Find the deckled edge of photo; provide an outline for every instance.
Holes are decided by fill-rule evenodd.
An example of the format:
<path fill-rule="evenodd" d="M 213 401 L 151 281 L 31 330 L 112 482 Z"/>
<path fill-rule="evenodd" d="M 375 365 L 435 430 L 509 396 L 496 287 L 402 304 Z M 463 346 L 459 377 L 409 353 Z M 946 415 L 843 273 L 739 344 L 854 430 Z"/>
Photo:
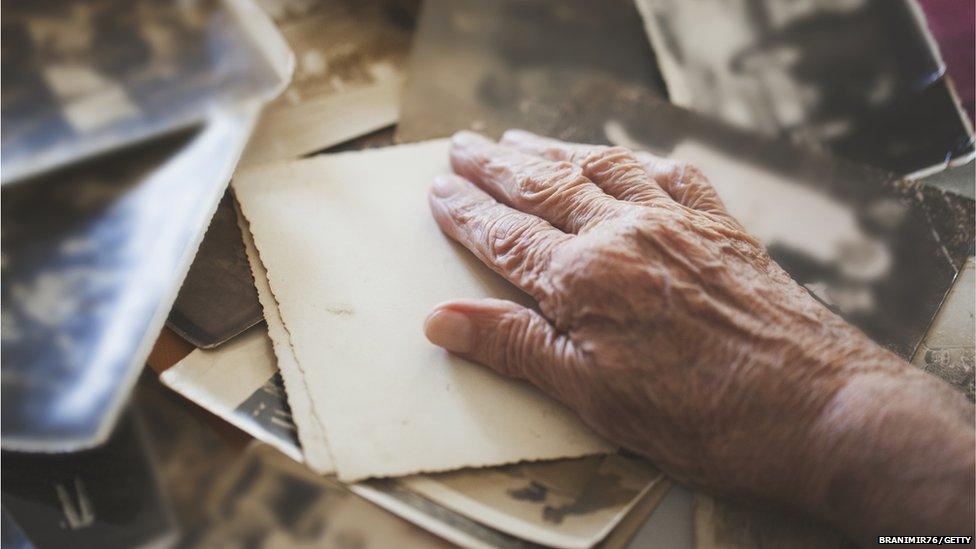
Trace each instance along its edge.
<path fill-rule="evenodd" d="M 646 498 L 657 485 L 668 480 L 659 471 L 619 512 L 615 517 L 607 522 L 600 531 L 591 536 L 575 535 L 550 530 L 522 520 L 517 516 L 500 511 L 496 508 L 469 497 L 461 491 L 446 486 L 431 476 L 412 476 L 401 479 L 402 484 L 410 491 L 436 503 L 440 504 L 489 527 L 531 542 L 561 549 L 586 549 L 595 545 L 607 537 L 620 522 L 629 514 L 631 510 Z"/>
<path fill-rule="evenodd" d="M 313 406 L 303 371 L 295 355 L 287 328 L 282 320 L 276 299 L 271 290 L 266 271 L 250 231 L 248 222 L 235 197 L 235 206 L 246 254 L 254 279 L 259 301 L 263 309 L 268 332 L 281 374 L 304 455 L 306 464 L 319 474 L 331 474 L 335 472 L 335 464 L 322 422 L 318 417 Z"/>
<path fill-rule="evenodd" d="M 165 386 L 259 440 L 270 445 L 296 461 L 303 462 L 305 457 L 294 446 L 286 444 L 265 430 L 245 421 L 235 411 L 241 402 L 230 404 L 198 383 L 196 379 L 202 375 L 204 370 L 212 366 L 213 361 L 206 356 L 227 351 L 222 347 L 214 350 L 196 349 L 160 375 L 160 380 Z M 266 376 L 259 374 L 253 378 L 253 390 L 247 391 L 249 395 L 260 390 L 274 374 L 274 369 Z M 245 339 L 268 336 L 258 332 L 252 330 L 239 335 L 227 345 L 232 345 L 236 342 L 246 345 Z M 244 372 L 244 374 L 254 376 L 255 372 Z"/>
<path fill-rule="evenodd" d="M 560 459 L 572 459 L 610 454 L 619 448 L 601 439 L 598 446 L 571 452 L 561 452 L 533 457 L 507 459 L 503 461 L 492 460 L 488 461 L 480 460 L 462 465 L 402 468 L 404 467 L 392 467 L 381 471 L 365 473 L 359 470 L 339 470 L 337 467 L 335 473 L 340 481 L 350 483 L 360 482 L 372 479 L 393 478 L 400 478 L 415 475 L 422 475 L 453 472 L 461 470 L 488 469 L 509 465 L 547 462 Z"/>
<path fill-rule="evenodd" d="M 648 520 L 670 491 L 674 484 L 668 477 L 661 477 L 649 490 L 624 516 L 601 542 L 599 546 L 602 549 L 624 549 L 644 527 Z"/>
<path fill-rule="evenodd" d="M 663 33 L 659 27 L 655 13 L 654 0 L 635 0 L 635 4 L 642 19 L 645 33 L 654 52 L 658 67 L 668 92 L 670 103 L 687 108 L 693 108 L 693 102 L 691 94 L 684 76 L 684 70 L 672 54 Z"/>
<path fill-rule="evenodd" d="M 311 99 L 301 106 L 283 111 L 268 111 L 263 113 L 239 163 L 239 169 L 248 170 L 255 167 L 293 159 L 343 143 L 397 123 L 400 114 L 399 97 L 404 77 L 396 77 L 364 88 Z M 308 124 L 308 120 L 329 120 L 329 124 Z"/>
<path fill-rule="evenodd" d="M 401 487 L 393 480 L 392 488 L 385 489 L 365 483 L 358 483 L 347 485 L 350 491 L 379 507 L 427 531 L 461 547 L 472 549 L 487 549 L 503 546 L 502 540 L 492 539 L 496 533 L 489 528 L 466 517 L 410 492 Z M 471 527 L 471 531 L 452 523 L 452 519 L 459 520 Z"/>
<path fill-rule="evenodd" d="M 315 414 L 319 436 L 327 450 L 331 465 L 330 473 L 335 474 L 340 481 L 351 483 L 376 478 L 400 477 L 409 475 L 453 471 L 464 468 L 487 468 L 518 463 L 542 462 L 557 459 L 582 457 L 612 453 L 619 448 L 588 429 L 587 433 L 593 439 L 593 443 L 575 450 L 520 458 L 512 458 L 503 460 L 475 461 L 459 466 L 404 467 L 393 466 L 380 470 L 365 470 L 357 464 L 342 466 L 335 461 L 329 441 L 327 421 Z M 269 163 L 246 168 L 243 173 L 238 172 L 230 185 L 236 191 L 239 185 L 250 185 L 253 180 L 287 173 L 300 166 L 313 166 L 320 162 L 351 156 L 369 156 L 383 153 L 393 148 L 413 151 L 432 146 L 443 146 L 450 142 L 448 138 L 438 138 L 419 142 L 402 144 L 375 149 L 346 151 L 287 161 Z M 274 296 L 274 274 L 268 271 L 260 259 L 261 245 L 250 229 L 246 203 L 236 200 L 240 222 L 248 227 L 246 238 L 255 251 L 271 302 L 273 308 L 265 309 L 276 316 L 278 326 L 287 337 L 273 334 L 269 324 L 269 333 L 275 342 L 282 340 L 288 342 L 288 350 L 281 353 L 291 358 L 290 364 L 298 373 L 302 372 L 301 361 L 291 340 L 286 323 L 281 315 L 279 304 Z M 298 380 L 292 381 L 305 389 L 303 406 L 307 406 L 311 417 L 315 409 L 303 375 L 299 375 Z M 293 410 L 300 437 L 306 418 L 293 405 Z M 288 369 L 280 366 L 288 392 L 289 386 L 285 373 Z M 315 469 L 306 450 L 306 462 Z M 289 403 L 294 400 L 289 394 Z M 259 301 L 262 294 L 259 290 Z M 310 428 L 306 423 L 305 430 Z"/>

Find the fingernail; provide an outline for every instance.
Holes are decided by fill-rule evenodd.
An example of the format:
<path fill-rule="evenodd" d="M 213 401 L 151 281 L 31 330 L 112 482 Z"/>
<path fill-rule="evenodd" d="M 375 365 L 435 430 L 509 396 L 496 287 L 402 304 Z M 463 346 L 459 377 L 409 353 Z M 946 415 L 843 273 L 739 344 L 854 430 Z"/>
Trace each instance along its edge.
<path fill-rule="evenodd" d="M 433 191 L 436 196 L 444 198 L 452 195 L 458 192 L 461 188 L 461 184 L 457 177 L 446 175 L 439 175 L 434 178 L 433 185 Z"/>
<path fill-rule="evenodd" d="M 456 353 L 465 353 L 470 352 L 472 345 L 473 324 L 466 315 L 447 309 L 439 309 L 432 313 L 425 321 L 424 330 L 426 337 L 434 344 Z"/>

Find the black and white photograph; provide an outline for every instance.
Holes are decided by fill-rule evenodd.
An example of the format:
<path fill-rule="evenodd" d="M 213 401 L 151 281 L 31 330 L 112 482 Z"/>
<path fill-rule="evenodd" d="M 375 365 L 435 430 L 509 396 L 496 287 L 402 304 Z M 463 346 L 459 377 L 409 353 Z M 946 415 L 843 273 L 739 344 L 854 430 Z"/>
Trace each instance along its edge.
<path fill-rule="evenodd" d="M 4 548 L 195 548 L 804 549 L 974 544 L 976 507 L 976 47 L 976 4 L 970 0 L 168 0 L 49 0 L 7 6 L 0 29 L 0 317 L 0 529 Z"/>

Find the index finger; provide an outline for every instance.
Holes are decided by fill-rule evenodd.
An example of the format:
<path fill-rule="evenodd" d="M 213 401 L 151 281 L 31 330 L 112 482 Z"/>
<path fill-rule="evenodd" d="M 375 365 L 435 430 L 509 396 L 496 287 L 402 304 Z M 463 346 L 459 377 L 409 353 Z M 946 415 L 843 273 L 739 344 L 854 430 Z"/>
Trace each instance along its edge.
<path fill-rule="evenodd" d="M 548 273 L 549 259 L 555 248 L 571 237 L 540 218 L 501 204 L 470 181 L 455 175 L 444 175 L 436 177 L 429 196 L 429 203 L 435 219 L 442 231 L 468 249 L 485 264 L 540 302 L 545 301 L 548 295 Z"/>

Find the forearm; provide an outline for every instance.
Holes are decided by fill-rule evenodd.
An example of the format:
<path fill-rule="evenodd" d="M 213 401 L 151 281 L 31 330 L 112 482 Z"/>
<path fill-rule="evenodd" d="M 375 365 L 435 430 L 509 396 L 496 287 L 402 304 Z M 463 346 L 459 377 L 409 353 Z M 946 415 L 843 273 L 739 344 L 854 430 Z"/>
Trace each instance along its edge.
<path fill-rule="evenodd" d="M 834 396 L 811 431 L 810 467 L 804 467 L 809 491 L 804 500 L 808 510 L 838 526 L 859 541 L 873 543 L 879 535 L 973 535 L 976 452 L 973 406 L 960 394 L 942 382 L 902 363 L 886 368 L 857 373 Z"/>

